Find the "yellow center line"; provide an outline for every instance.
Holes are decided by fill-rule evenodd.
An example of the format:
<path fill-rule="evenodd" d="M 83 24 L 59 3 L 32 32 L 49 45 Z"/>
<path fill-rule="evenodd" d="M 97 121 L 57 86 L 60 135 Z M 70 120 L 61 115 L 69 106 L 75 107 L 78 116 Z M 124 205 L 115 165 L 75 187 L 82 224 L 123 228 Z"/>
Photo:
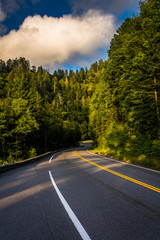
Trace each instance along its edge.
<path fill-rule="evenodd" d="M 120 177 L 127 180 L 142 186 L 152 190 L 156 192 L 160 193 L 160 189 L 153 186 L 140 181 L 135 179 L 119 173 L 109 169 L 105 167 L 103 167 L 97 164 L 86 159 L 82 157 L 78 154 L 76 153 L 78 152 L 74 151 L 74 154 L 78 157 L 91 164 L 97 167 L 110 173 Z"/>

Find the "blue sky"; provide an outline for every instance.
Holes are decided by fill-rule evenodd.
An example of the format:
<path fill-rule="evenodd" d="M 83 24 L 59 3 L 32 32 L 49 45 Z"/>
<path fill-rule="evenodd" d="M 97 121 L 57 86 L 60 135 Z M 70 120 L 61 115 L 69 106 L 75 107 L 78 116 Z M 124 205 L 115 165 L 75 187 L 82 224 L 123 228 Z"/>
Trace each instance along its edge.
<path fill-rule="evenodd" d="M 59 68 L 63 68 L 74 69 L 82 67 L 89 67 L 91 63 L 102 58 L 103 60 L 107 59 L 107 51 L 110 41 L 118 27 L 119 27 L 126 17 L 132 17 L 132 14 L 139 12 L 138 0 L 82 0 L 80 1 L 74 0 L 5 0 L 0 0 L 0 59 L 6 60 L 22 56 L 30 60 L 31 64 L 37 66 L 41 65 L 51 70 Z"/>

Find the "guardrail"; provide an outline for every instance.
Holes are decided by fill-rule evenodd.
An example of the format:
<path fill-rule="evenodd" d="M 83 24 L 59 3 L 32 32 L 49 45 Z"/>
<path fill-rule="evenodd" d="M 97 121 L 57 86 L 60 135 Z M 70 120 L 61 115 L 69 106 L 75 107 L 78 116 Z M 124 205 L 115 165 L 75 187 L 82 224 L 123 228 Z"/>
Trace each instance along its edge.
<path fill-rule="evenodd" d="M 54 155 L 52 154 L 63 151 L 67 149 L 71 149 L 69 148 L 63 148 L 65 149 L 54 150 L 56 151 L 46 153 L 35 157 L 24 160 L 19 162 L 8 164 L 1 166 L 0 167 L 0 174 L 7 171 L 20 167 L 26 165 L 30 163 L 36 162 L 37 160 L 41 160 L 41 159 L 50 155 Z M 79 145 L 76 147 L 81 147 L 83 146 L 79 146 Z M 77 146 L 72 146 L 75 147 Z"/>
<path fill-rule="evenodd" d="M 2 173 L 16 168 L 32 163 L 38 161 L 36 160 L 41 160 L 41 159 L 50 155 L 54 153 L 55 152 L 49 152 L 44 154 L 43 154 L 35 157 L 24 160 L 19 162 L 8 164 L 1 166 L 0 167 L 0 173 Z"/>

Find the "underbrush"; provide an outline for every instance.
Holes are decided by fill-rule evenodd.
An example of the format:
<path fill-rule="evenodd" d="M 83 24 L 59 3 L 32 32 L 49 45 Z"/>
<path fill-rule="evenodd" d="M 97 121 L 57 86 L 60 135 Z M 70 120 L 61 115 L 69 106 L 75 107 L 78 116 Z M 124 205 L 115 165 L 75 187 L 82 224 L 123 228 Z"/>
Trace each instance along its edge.
<path fill-rule="evenodd" d="M 156 170 L 160 170 L 160 157 L 158 156 L 151 156 L 153 155 L 148 156 L 144 154 L 137 154 L 137 153 L 133 151 L 127 152 L 125 153 L 120 151 L 116 151 L 112 149 L 107 148 L 95 147 L 95 149 L 93 145 L 92 149 L 90 149 L 91 152 L 96 153 L 100 155 L 106 156 L 111 158 L 115 158 L 115 159 L 123 161 L 128 163 L 132 163 L 137 165 L 142 166 L 149 168 L 155 169 Z"/>

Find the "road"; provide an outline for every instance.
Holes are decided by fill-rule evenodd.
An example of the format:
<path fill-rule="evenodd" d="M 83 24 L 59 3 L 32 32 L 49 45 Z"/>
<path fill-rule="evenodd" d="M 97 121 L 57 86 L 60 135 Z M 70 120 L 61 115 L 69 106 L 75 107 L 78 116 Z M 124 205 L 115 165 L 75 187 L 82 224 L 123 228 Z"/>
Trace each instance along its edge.
<path fill-rule="evenodd" d="M 87 151 L 89 143 L 76 149 L 71 149 L 55 154 L 51 157 L 46 157 L 42 160 L 4 173 L 0 175 L 0 240 L 82 240 L 160 240 L 160 173 L 109 159 L 95 155 Z"/>

